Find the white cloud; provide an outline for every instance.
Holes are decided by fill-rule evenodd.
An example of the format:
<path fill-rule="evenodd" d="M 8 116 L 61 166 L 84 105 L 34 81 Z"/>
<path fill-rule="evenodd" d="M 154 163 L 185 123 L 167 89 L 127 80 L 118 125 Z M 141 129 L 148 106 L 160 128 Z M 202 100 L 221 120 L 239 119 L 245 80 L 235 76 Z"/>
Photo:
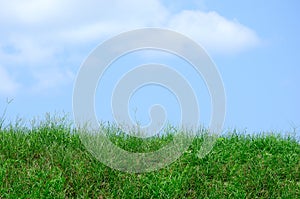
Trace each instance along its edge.
<path fill-rule="evenodd" d="M 3 65 L 16 68 L 26 68 L 31 74 L 29 78 L 36 81 L 35 90 L 49 89 L 63 85 L 71 79 L 70 70 L 70 65 L 74 65 L 74 71 L 77 70 L 79 65 L 78 60 L 74 58 L 74 54 L 82 53 L 81 57 L 86 57 L 88 53 L 83 49 L 87 46 L 96 46 L 99 42 L 118 33 L 135 28 L 150 27 L 156 27 L 169 28 L 188 35 L 193 39 L 199 42 L 211 53 L 217 52 L 223 54 L 232 53 L 236 53 L 252 47 L 259 43 L 259 39 L 255 32 L 234 20 L 229 20 L 215 12 L 203 12 L 199 10 L 184 10 L 174 13 L 165 5 L 159 0 L 149 0 L 145 1 L 135 0 L 113 0 L 109 1 L 103 0 L 89 0 L 85 1 L 73 0 L 29 0 L 25 1 L 21 0 L 15 0 L 13 1 L 1 1 L 0 14 L 0 64 Z M 6 72 L 2 69 L 1 75 L 10 83 L 10 90 L 16 89 L 16 85 Z M 5 81 L 2 77 L 1 81 Z"/>
<path fill-rule="evenodd" d="M 219 15 L 218 13 L 214 12 L 188 11 L 182 11 L 182 12 L 172 17 L 169 23 L 169 27 L 180 32 L 185 34 L 189 36 L 197 41 L 210 51 L 220 53 L 236 53 L 245 49 L 250 48 L 259 44 L 259 39 L 255 32 L 249 28 L 241 24 L 235 20 L 229 20 Z"/>
<path fill-rule="evenodd" d="M 11 95 L 15 93 L 19 87 L 19 85 L 11 76 L 4 67 L 0 66 L 0 95 L 6 96 L 7 95 Z"/>
<path fill-rule="evenodd" d="M 73 11 L 74 15 L 67 25 L 59 30 L 57 36 L 60 41 L 73 43 L 77 42 L 77 43 L 97 42 L 101 41 L 105 38 L 124 31 L 142 27 L 153 26 L 159 27 L 163 25 L 170 14 L 166 8 L 157 0 L 139 1 L 141 0 L 130 0 L 126 1 L 120 0 L 115 0 L 111 1 L 101 1 L 99 2 L 95 1 L 92 3 L 87 4 L 84 2 L 78 3 L 77 7 L 83 7 L 78 14 Z"/>
<path fill-rule="evenodd" d="M 36 72 L 35 70 L 33 73 L 33 77 L 36 79 L 36 83 L 31 87 L 31 91 L 39 93 L 49 93 L 49 91 L 54 92 L 58 90 L 57 88 L 67 84 L 72 83 L 75 78 L 75 74 L 72 71 L 68 70 L 62 70 L 57 68 L 53 69 L 49 68 L 51 69 L 48 69 Z"/>
<path fill-rule="evenodd" d="M 2 46 L 0 42 L 0 59 L 8 63 L 12 63 L 20 65 L 27 65 L 34 66 L 45 63 L 45 61 L 49 61 L 49 60 L 53 59 L 53 55 L 58 51 L 50 42 L 40 41 L 35 38 L 34 39 L 34 35 L 14 35 L 12 38 L 8 39 L 6 43 L 2 44 Z"/>
<path fill-rule="evenodd" d="M 207 49 L 221 53 L 238 52 L 258 44 L 259 39 L 255 32 L 235 20 L 226 19 L 215 12 L 203 12 L 199 10 L 183 10 L 178 13 L 171 13 L 161 1 L 157 0 L 142 1 L 138 0 L 130 0 L 126 1 L 118 0 L 106 1 L 102 0 L 98 1 L 91 0 L 85 1 L 72 1 L 46 0 L 42 1 L 36 0 L 32 0 L 26 1 L 18 0 L 16 1 L 5 1 L 0 8 L 0 23 L 9 28 L 3 31 L 11 37 L 25 39 L 21 38 L 25 36 L 44 42 L 48 40 L 52 44 L 56 41 L 58 46 L 60 44 L 73 43 L 98 42 L 102 39 L 122 31 L 128 30 L 133 28 L 154 26 L 157 27 L 167 27 L 186 34 L 207 47 Z"/>
<path fill-rule="evenodd" d="M 19 0 L 9 1 L 1 2 L 2 5 L 0 9 L 0 19 L 2 23 L 12 24 L 16 24 L 29 25 L 38 24 L 47 22 L 52 19 L 52 20 L 57 19 L 62 12 L 63 14 L 62 6 L 64 5 L 64 1 L 52 0 L 42 0 L 44 1 L 36 0 L 25 0 L 27 1 Z M 70 1 L 67 3 L 71 3 Z"/>

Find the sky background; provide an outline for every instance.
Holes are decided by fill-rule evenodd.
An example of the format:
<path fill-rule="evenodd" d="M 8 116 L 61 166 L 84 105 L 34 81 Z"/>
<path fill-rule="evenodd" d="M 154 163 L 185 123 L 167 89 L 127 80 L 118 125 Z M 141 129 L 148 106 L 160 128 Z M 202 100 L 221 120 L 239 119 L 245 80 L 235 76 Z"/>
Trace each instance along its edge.
<path fill-rule="evenodd" d="M 224 83 L 227 99 L 227 114 L 224 128 L 250 132 L 273 131 L 291 132 L 295 129 L 299 134 L 300 122 L 300 50 L 299 1 L 293 0 L 282 1 L 272 0 L 219 1 L 215 0 L 149 0 L 145 1 L 135 0 L 87 1 L 69 0 L 26 0 L 16 0 L 8 1 L 0 0 L 0 113 L 6 108 L 6 99 L 14 99 L 8 107 L 6 115 L 9 121 L 13 121 L 17 117 L 31 119 L 38 116 L 42 118 L 47 113 L 63 112 L 72 114 L 72 95 L 74 83 L 81 64 L 93 49 L 104 41 L 122 32 L 138 28 L 151 27 L 167 28 L 185 34 L 203 46 L 218 68 Z M 108 70 L 97 90 L 96 103 L 97 116 L 101 120 L 108 120 L 112 119 L 107 105 L 110 101 L 109 97 L 115 81 L 131 67 L 144 63 L 155 62 L 168 64 L 181 72 L 190 81 L 197 94 L 201 116 L 201 123 L 208 124 L 210 116 L 210 99 L 202 79 L 196 76 L 189 66 L 177 57 L 149 51 L 141 53 L 139 52 L 123 57 Z M 147 110 L 152 103 L 162 103 L 168 112 L 168 120 L 176 123 L 180 119 L 175 97 L 163 89 L 149 86 L 136 93 L 130 102 L 129 112 L 144 124 L 148 123 Z"/>

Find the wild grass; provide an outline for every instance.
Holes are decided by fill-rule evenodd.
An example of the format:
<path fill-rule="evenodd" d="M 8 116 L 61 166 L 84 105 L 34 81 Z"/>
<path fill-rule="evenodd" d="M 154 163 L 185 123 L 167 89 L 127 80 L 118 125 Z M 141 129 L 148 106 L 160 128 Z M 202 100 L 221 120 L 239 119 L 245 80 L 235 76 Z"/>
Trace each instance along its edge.
<path fill-rule="evenodd" d="M 295 138 L 291 137 L 284 138 L 279 135 L 249 136 L 228 132 L 227 136 L 220 137 L 209 154 L 201 159 L 197 157 L 197 152 L 200 148 L 203 141 L 201 137 L 197 137 L 189 148 L 177 161 L 162 169 L 148 173 L 136 174 L 126 173 L 109 168 L 94 158 L 85 148 L 82 144 L 79 136 L 69 123 L 64 120 L 46 119 L 30 128 L 19 125 L 9 125 L 0 129 L 0 198 L 300 198 L 300 147 Z M 121 148 L 134 152 L 144 152 L 156 150 L 172 140 L 172 134 L 145 140 L 126 136 L 118 131 L 114 126 L 106 126 L 107 130 L 110 134 L 110 139 Z"/>

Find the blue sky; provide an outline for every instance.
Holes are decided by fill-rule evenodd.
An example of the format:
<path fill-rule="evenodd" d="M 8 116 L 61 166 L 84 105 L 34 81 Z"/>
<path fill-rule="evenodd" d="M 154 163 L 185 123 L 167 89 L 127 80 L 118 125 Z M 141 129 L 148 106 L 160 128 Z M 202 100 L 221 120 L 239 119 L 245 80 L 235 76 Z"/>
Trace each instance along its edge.
<path fill-rule="evenodd" d="M 185 34 L 203 46 L 218 67 L 224 83 L 227 99 L 227 112 L 225 124 L 225 129 L 231 129 L 235 128 L 252 132 L 273 130 L 287 132 L 300 127 L 300 60 L 300 45 L 299 2 L 295 0 L 280 1 L 276 0 L 261 1 L 257 0 L 234 1 L 200 0 L 196 1 L 170 0 L 165 1 L 157 0 L 141 1 L 137 0 L 87 1 L 32 0 L 26 1 L 16 0 L 14 1 L 1 1 L 0 12 L 0 112 L 6 107 L 6 99 L 14 99 L 8 108 L 7 115 L 9 120 L 14 120 L 17 116 L 28 119 L 38 116 L 42 117 L 47 112 L 63 112 L 72 113 L 72 95 L 75 78 L 82 62 L 97 45 L 118 33 L 137 28 L 152 27 L 167 28 Z M 160 88 L 148 87 L 136 94 L 130 102 L 130 112 L 143 122 L 147 122 L 147 110 L 152 102 L 164 104 L 169 112 L 168 119 L 174 122 L 178 121 L 178 104 L 173 96 Z M 104 79 L 104 87 L 99 86 L 96 97 L 99 101 L 110 102 L 102 96 L 109 96 L 109 90 L 114 80 L 133 65 L 150 62 L 162 62 L 177 67 L 184 65 L 178 58 L 159 55 L 155 51 L 142 54 L 137 53 L 123 58 L 109 71 Z M 198 93 L 202 122 L 207 125 L 209 119 L 210 105 L 209 97 L 204 85 L 198 83 L 203 80 L 197 80 L 192 70 L 182 70 Z M 111 119 L 110 112 L 106 105 L 96 104 L 99 119 L 107 120 Z M 151 98 L 157 91 L 159 98 Z"/>

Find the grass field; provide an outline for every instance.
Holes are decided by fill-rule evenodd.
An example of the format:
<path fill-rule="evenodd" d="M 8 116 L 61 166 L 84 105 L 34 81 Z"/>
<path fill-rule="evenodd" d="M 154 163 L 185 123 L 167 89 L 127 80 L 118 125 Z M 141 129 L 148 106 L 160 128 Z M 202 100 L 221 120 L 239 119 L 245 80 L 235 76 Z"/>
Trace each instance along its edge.
<path fill-rule="evenodd" d="M 204 159 L 200 159 L 196 156 L 197 150 L 201 147 L 202 137 L 196 138 L 187 152 L 182 155 L 180 159 L 163 169 L 149 173 L 137 174 L 124 173 L 110 168 L 96 160 L 82 145 L 78 133 L 71 133 L 71 126 L 67 122 L 54 120 L 46 120 L 29 128 L 16 124 L 3 127 L 0 131 L 0 198 L 240 198 L 300 198 L 300 146 L 294 137 L 283 138 L 277 135 L 257 136 L 246 136 L 230 133 L 225 137 L 219 137 L 213 149 Z M 127 150 L 138 151 L 143 147 L 142 151 L 155 150 L 173 139 L 171 135 L 153 138 L 146 142 L 140 139 L 121 136 L 115 136 L 117 128 L 108 127 L 113 134 L 112 141 Z"/>

